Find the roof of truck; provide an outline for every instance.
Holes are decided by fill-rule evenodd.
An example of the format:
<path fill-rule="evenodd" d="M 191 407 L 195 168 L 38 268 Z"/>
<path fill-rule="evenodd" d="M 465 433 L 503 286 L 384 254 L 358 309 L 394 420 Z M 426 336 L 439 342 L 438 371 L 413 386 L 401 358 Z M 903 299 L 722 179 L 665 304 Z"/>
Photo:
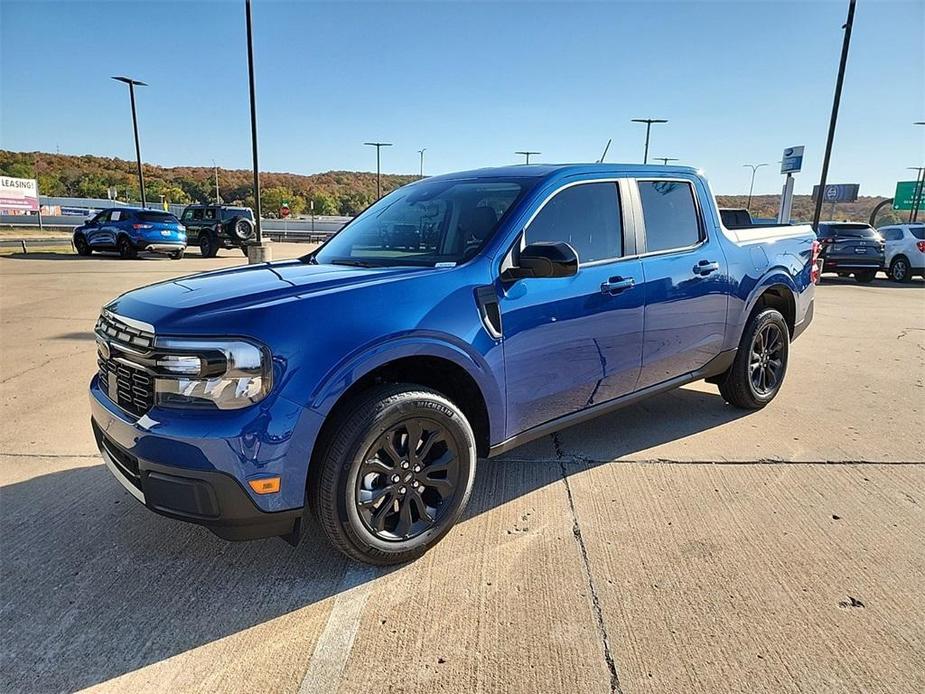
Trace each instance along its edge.
<path fill-rule="evenodd" d="M 423 180 L 446 180 L 468 178 L 509 177 L 544 177 L 556 175 L 595 173 L 618 173 L 622 175 L 661 175 L 674 173 L 678 174 L 699 175 L 699 171 L 693 167 L 681 166 L 647 165 L 620 163 L 572 163 L 568 164 L 525 164 L 483 168 L 473 170 L 449 173 L 431 177 Z"/>

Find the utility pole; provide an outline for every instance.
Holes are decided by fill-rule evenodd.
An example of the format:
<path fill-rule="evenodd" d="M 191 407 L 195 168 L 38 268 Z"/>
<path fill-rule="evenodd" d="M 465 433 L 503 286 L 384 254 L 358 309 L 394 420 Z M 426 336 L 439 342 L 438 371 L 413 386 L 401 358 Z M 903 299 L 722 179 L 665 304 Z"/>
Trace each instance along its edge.
<path fill-rule="evenodd" d="M 659 119 L 646 118 L 642 119 L 632 119 L 632 122 L 642 123 L 646 123 L 646 135 L 644 157 L 644 164 L 647 164 L 650 136 L 651 125 L 655 123 L 658 124 L 669 122 L 665 119 Z"/>
<path fill-rule="evenodd" d="M 840 102 L 855 12 L 856 0 L 849 0 L 849 5 L 846 23 L 842 27 L 844 31 L 843 43 L 836 83 L 825 152 L 819 187 L 819 194 L 816 201 L 812 226 L 816 231 L 820 219 L 821 213 L 823 193 L 825 189 Z"/>
<path fill-rule="evenodd" d="M 750 205 L 752 197 L 756 173 L 757 169 L 769 165 L 766 163 L 761 163 L 759 164 L 743 164 L 743 167 L 751 168 L 752 172 L 751 177 L 751 182 L 748 195 L 748 199 L 746 209 L 750 211 Z"/>
<path fill-rule="evenodd" d="M 427 148 L 422 148 L 421 150 L 417 150 L 420 156 L 420 179 L 423 179 L 423 170 L 424 152 L 425 152 Z"/>
<path fill-rule="evenodd" d="M 259 176 L 257 126 L 255 84 L 253 57 L 252 15 L 251 0 L 245 0 L 247 49 L 248 61 L 249 87 L 251 125 L 252 147 L 254 192 L 255 200 L 255 241 L 258 248 L 251 256 L 249 252 L 249 262 L 258 263 L 268 259 L 269 254 L 268 249 L 263 248 L 263 241 L 261 225 L 261 197 Z"/>
<path fill-rule="evenodd" d="M 364 145 L 369 146 L 374 146 L 376 150 L 377 178 L 376 176 L 377 190 L 377 201 L 381 196 L 381 180 L 380 157 L 380 151 L 382 147 L 392 146 L 392 143 L 374 142 L 365 142 Z"/>
<path fill-rule="evenodd" d="M 516 151 L 515 154 L 525 156 L 525 164 L 530 164 L 530 155 L 538 155 L 542 153 L 538 151 Z"/>
<path fill-rule="evenodd" d="M 148 86 L 146 83 L 123 76 L 114 76 L 112 79 L 128 84 L 129 88 L 134 135 L 136 154 L 137 170 L 139 181 L 140 192 L 142 208 L 146 208 L 146 197 L 144 180 L 140 150 L 140 146 L 134 90 L 135 86 Z"/>
<path fill-rule="evenodd" d="M 679 159 L 678 158 L 664 157 L 654 157 L 655 160 L 660 160 L 664 163 L 662 164 L 668 166 L 668 162 L 678 161 Z"/>

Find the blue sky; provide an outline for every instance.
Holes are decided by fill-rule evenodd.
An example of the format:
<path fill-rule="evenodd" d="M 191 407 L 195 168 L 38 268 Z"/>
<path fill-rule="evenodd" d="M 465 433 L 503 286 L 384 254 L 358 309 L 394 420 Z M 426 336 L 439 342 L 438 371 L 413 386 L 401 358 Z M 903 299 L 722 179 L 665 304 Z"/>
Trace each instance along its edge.
<path fill-rule="evenodd" d="M 426 147 L 426 174 L 516 162 L 515 149 L 539 149 L 545 162 L 597 160 L 608 138 L 614 138 L 607 161 L 641 162 L 645 127 L 630 123 L 631 117 L 664 117 L 671 123 L 653 127 L 650 155 L 678 157 L 682 163 L 704 168 L 718 193 L 747 193 L 749 172 L 743 162 L 770 162 L 758 175 L 756 192 L 778 193 L 782 182 L 777 163 L 784 146 L 806 144 L 806 165 L 797 178 L 797 193 L 809 192 L 819 175 L 848 0 L 803 2 L 649 2 L 543 3 L 281 2 L 254 0 L 256 68 L 262 170 L 309 173 L 335 169 L 375 170 L 374 151 L 361 143 L 375 139 L 396 143 L 383 153 L 383 171 L 414 174 L 420 147 Z M 245 168 L 251 164 L 243 2 L 59 2 L 0 0 L 0 148 L 134 158 L 127 89 L 108 77 L 124 73 L 151 84 L 137 93 L 144 160 L 163 165 L 210 165 Z M 925 160 L 925 128 L 911 123 L 925 119 L 925 2 L 859 1 L 829 182 L 860 182 L 862 195 L 892 194 L 895 181 L 915 176 L 906 169 Z"/>

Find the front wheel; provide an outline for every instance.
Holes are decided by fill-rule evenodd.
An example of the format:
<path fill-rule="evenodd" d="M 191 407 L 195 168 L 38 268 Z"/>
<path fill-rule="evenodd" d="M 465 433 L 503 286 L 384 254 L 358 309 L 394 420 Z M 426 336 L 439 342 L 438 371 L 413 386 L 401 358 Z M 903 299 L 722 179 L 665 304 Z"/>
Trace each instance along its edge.
<path fill-rule="evenodd" d="M 783 382 L 788 362 L 790 338 L 789 328 L 781 313 L 773 309 L 766 309 L 758 312 L 748 323 L 742 337 L 732 366 L 719 384 L 720 393 L 725 400 L 736 407 L 753 410 L 763 408 L 777 395 Z"/>
<path fill-rule="evenodd" d="M 877 271 L 875 270 L 866 271 L 854 273 L 855 280 L 859 283 L 870 283 L 875 279 Z"/>
<path fill-rule="evenodd" d="M 347 406 L 339 408 L 313 462 L 309 483 L 309 503 L 329 541 L 349 558 L 375 565 L 397 564 L 418 558 L 448 533 L 462 513 L 471 491 L 476 465 L 476 442 L 470 425 L 458 407 L 437 392 L 413 384 L 386 384 L 367 391 Z"/>
<path fill-rule="evenodd" d="M 911 277 L 909 262 L 905 257 L 897 257 L 892 262 L 888 271 L 888 275 L 893 281 L 901 283 L 907 282 Z"/>
<path fill-rule="evenodd" d="M 75 249 L 78 255 L 83 256 L 90 256 L 92 253 L 92 249 L 84 236 L 80 235 L 75 237 L 74 242 Z"/>

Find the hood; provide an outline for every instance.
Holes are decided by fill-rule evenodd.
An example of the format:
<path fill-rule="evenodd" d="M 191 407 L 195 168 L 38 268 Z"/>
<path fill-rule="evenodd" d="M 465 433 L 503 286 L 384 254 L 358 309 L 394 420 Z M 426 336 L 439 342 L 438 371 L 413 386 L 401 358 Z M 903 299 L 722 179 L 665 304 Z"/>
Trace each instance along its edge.
<path fill-rule="evenodd" d="M 292 260 L 209 272 L 183 277 L 134 290 L 122 295 L 108 304 L 107 308 L 117 314 L 149 323 L 159 328 L 199 321 L 221 314 L 375 283 L 381 283 L 434 272 L 434 268 L 406 267 L 364 268 L 336 265 L 316 265 L 298 260 Z"/>

